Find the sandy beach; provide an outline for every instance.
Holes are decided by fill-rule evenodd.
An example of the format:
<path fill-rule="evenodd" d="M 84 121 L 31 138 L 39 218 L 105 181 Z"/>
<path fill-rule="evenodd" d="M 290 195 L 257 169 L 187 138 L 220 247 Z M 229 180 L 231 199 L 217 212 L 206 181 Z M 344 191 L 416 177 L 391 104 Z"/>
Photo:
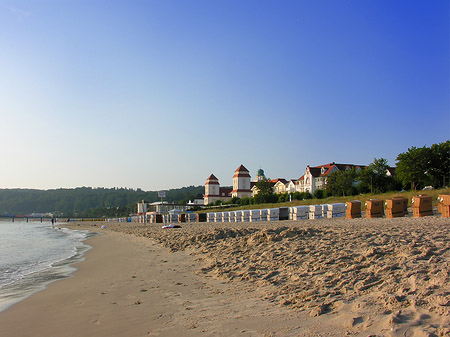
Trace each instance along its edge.
<path fill-rule="evenodd" d="M 162 229 L 159 224 L 105 223 L 106 229 L 100 229 L 101 223 L 73 223 L 74 228 L 86 228 L 103 234 L 89 239 L 86 243 L 93 247 L 86 255 L 86 260 L 76 265 L 78 269 L 71 278 L 52 283 L 44 290 L 0 313 L 0 336 L 305 336 L 450 336 L 450 220 L 435 216 L 421 218 L 373 219 L 331 219 L 252 223 L 181 224 L 182 228 Z"/>

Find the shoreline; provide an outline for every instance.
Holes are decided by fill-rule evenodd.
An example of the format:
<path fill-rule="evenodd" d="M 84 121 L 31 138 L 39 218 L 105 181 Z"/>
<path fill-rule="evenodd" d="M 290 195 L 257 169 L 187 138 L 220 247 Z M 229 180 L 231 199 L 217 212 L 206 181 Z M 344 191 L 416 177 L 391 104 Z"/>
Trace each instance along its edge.
<path fill-rule="evenodd" d="M 92 247 L 85 255 L 85 261 L 73 265 L 77 269 L 70 278 L 51 283 L 47 288 L 0 313 L 2 336 L 30 335 L 37 336 L 76 336 L 85 335 L 108 336 L 195 336 L 202 334 L 213 336 L 342 336 L 347 334 L 353 336 L 402 336 L 406 332 L 444 334 L 450 332 L 449 318 L 444 314 L 448 308 L 441 284 L 448 284 L 450 257 L 449 221 L 438 216 L 419 219 L 370 219 L 292 222 L 228 224 L 186 224 L 180 229 L 163 230 L 158 226 L 123 223 L 105 223 L 107 230 L 101 230 L 99 224 L 70 224 L 70 229 L 86 229 L 103 233 L 84 241 Z M 355 273 L 355 279 L 346 294 L 332 293 L 333 274 L 346 278 L 337 261 L 342 258 L 342 252 L 353 258 L 356 267 L 346 273 Z M 407 289 L 400 278 L 395 284 L 395 278 L 403 275 L 402 266 L 389 269 L 400 258 L 408 268 L 429 268 L 411 271 L 406 281 L 415 283 L 415 289 Z M 418 251 L 392 250 L 391 244 L 400 245 L 402 236 L 413 236 Z M 329 266 L 329 274 L 320 274 L 321 260 L 328 264 L 327 255 L 337 260 Z M 426 290 L 439 305 L 426 308 Z M 444 270 L 428 282 L 422 276 L 435 271 L 438 267 Z M 301 288 L 302 281 L 318 293 L 306 295 Z M 311 273 L 300 271 L 305 266 L 311 267 Z M 315 260 L 297 260 L 311 255 Z M 387 272 L 376 268 L 387 265 Z M 336 250 L 330 250 L 331 241 Z M 433 283 L 436 289 L 428 287 Z"/>
<path fill-rule="evenodd" d="M 72 238 L 74 244 L 73 251 L 67 253 L 71 255 L 61 256 L 56 259 L 47 262 L 47 265 L 44 264 L 35 270 L 32 270 L 24 268 L 22 272 L 24 274 L 19 278 L 15 279 L 11 278 L 9 283 L 4 283 L 0 290 L 0 312 L 1 312 L 40 291 L 45 290 L 50 283 L 66 278 L 71 277 L 71 274 L 77 269 L 72 266 L 83 260 L 85 254 L 91 247 L 85 244 L 85 240 L 96 234 L 87 230 L 71 229 L 66 229 L 59 227 L 51 227 L 48 223 L 48 229 L 63 232 L 70 231 L 67 236 Z"/>
<path fill-rule="evenodd" d="M 316 326 L 300 323 L 301 319 L 284 308 L 276 307 L 250 294 L 238 293 L 225 282 L 197 275 L 195 262 L 191 256 L 184 252 L 171 253 L 165 248 L 151 240 L 121 233 L 107 231 L 103 234 L 89 238 L 85 243 L 93 247 L 85 254 L 85 260 L 74 265 L 77 269 L 71 277 L 49 284 L 45 290 L 38 292 L 0 313 L 1 336 L 92 336 L 197 336 L 202 333 L 211 336 L 259 336 L 270 335 L 313 336 Z"/>

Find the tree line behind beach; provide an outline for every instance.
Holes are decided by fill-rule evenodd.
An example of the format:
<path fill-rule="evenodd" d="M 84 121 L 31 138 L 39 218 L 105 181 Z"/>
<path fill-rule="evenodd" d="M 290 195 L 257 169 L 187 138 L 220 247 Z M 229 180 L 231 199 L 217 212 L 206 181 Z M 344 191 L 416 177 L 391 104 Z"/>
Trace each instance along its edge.
<path fill-rule="evenodd" d="M 31 189 L 0 189 L 0 216 L 11 214 L 52 213 L 56 217 L 93 217 L 95 218 L 104 216 L 108 217 L 125 216 L 135 211 L 137 201 L 143 200 L 150 202 L 161 200 L 158 196 L 158 192 L 154 191 L 144 191 L 140 189 L 116 188 L 102 188 L 80 187 L 81 188 L 69 189 L 39 190 Z M 165 201 L 177 203 L 185 203 L 193 199 L 199 194 L 204 192 L 204 186 L 190 186 L 177 189 L 173 189 L 166 191 Z"/>

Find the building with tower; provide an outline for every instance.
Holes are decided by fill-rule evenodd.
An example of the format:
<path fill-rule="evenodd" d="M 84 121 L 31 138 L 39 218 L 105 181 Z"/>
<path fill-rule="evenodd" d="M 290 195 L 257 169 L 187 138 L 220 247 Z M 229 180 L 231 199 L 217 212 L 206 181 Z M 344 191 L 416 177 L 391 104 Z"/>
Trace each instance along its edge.
<path fill-rule="evenodd" d="M 262 181 L 266 179 L 264 172 L 265 171 L 261 168 L 259 169 L 258 169 L 256 177 L 255 182 L 259 182 Z"/>
<path fill-rule="evenodd" d="M 241 164 L 234 173 L 233 180 L 233 189 L 231 193 L 232 197 L 244 198 L 248 198 L 252 196 L 251 187 L 251 183 L 250 181 L 251 177 L 248 170 Z"/>
<path fill-rule="evenodd" d="M 248 170 L 241 164 L 234 173 L 233 180 L 233 188 L 225 187 L 220 187 L 219 179 L 212 174 L 207 178 L 205 185 L 205 193 L 203 197 L 204 205 L 212 204 L 218 200 L 225 201 L 229 201 L 233 197 L 243 198 L 247 198 L 252 196 L 251 188 L 253 183 L 250 182 L 250 175 Z M 263 175 L 265 173 L 261 170 Z"/>
<path fill-rule="evenodd" d="M 216 202 L 217 200 L 226 201 L 231 200 L 231 188 L 224 188 L 220 187 L 219 179 L 212 174 L 207 178 L 205 185 L 205 194 L 203 198 L 204 202 L 204 206 Z"/>

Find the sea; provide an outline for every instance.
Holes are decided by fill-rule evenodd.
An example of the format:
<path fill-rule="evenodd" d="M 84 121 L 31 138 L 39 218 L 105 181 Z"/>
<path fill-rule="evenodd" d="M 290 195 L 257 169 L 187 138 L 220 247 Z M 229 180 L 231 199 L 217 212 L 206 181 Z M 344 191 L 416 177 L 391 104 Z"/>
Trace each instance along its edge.
<path fill-rule="evenodd" d="M 14 222 L 10 219 L 4 221 L 0 219 L 0 312 L 40 290 L 44 289 L 51 282 L 68 277 L 75 269 L 72 264 L 82 260 L 84 254 L 90 247 L 84 243 L 87 238 L 95 234 L 82 230 L 72 230 L 60 227 L 57 222 L 53 225 L 48 221 L 32 221 L 20 220 L 16 218 Z"/>

